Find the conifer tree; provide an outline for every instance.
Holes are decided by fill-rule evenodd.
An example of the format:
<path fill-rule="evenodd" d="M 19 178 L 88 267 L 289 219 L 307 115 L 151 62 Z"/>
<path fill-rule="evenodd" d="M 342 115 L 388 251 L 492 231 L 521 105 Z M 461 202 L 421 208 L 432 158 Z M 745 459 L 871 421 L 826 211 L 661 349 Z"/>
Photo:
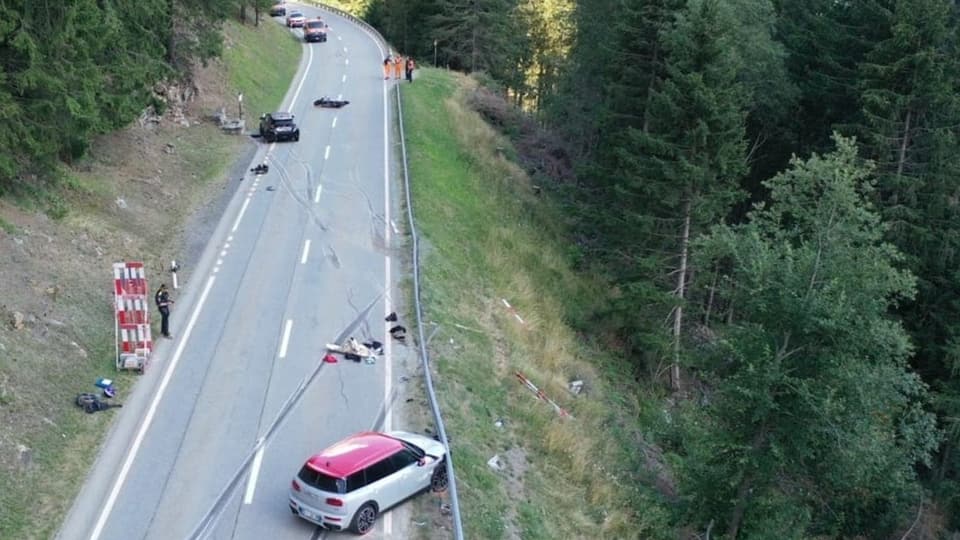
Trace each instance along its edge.
<path fill-rule="evenodd" d="M 642 125 L 626 129 L 622 143 L 616 146 L 615 180 L 609 203 L 615 218 L 604 223 L 609 227 L 606 234 L 621 259 L 617 276 L 628 293 L 614 300 L 610 311 L 649 312 L 653 319 L 669 318 L 671 386 L 680 390 L 680 364 L 684 326 L 683 311 L 693 270 L 689 263 L 691 238 L 724 216 L 741 195 L 738 182 L 744 171 L 744 92 L 737 80 L 739 61 L 729 42 L 736 24 L 725 3 L 714 0 L 691 0 L 664 34 L 665 74 L 651 95 L 649 110 Z M 645 347 L 662 347 L 665 341 L 655 335 L 651 339 L 640 337 Z M 633 326 L 633 331 L 650 332 L 656 323 L 643 330 Z"/>
<path fill-rule="evenodd" d="M 925 411 L 926 387 L 906 366 L 912 345 L 901 325 L 888 316 L 891 308 L 914 293 L 914 276 L 899 268 L 901 254 L 883 239 L 882 221 L 870 202 L 874 183 L 852 140 L 838 138 L 835 153 L 794 161 L 790 169 L 767 182 L 771 195 L 769 205 L 758 203 L 745 225 L 718 227 L 699 244 L 703 264 L 715 264 L 725 268 L 718 295 L 738 307 L 734 322 L 715 326 L 716 338 L 695 358 L 710 395 L 689 419 L 682 478 L 688 492 L 691 515 L 703 520 L 717 518 L 729 537 L 766 537 L 772 530 L 797 539 L 819 536 L 886 538 L 916 502 L 919 488 L 914 466 L 927 462 L 939 439 L 932 414 Z"/>

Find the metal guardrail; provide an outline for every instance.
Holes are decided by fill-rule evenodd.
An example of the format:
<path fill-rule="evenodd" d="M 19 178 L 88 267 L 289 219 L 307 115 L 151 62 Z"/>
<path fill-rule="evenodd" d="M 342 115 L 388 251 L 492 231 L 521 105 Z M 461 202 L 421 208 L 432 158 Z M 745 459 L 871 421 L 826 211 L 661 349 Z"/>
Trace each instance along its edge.
<path fill-rule="evenodd" d="M 403 125 L 403 117 L 400 96 L 400 85 L 395 85 L 395 92 L 400 134 L 403 169 L 403 181 L 409 230 L 413 243 L 412 252 L 414 287 L 414 302 L 417 326 L 420 357 L 424 373 L 424 379 L 432 412 L 440 439 L 447 452 L 446 466 L 451 504 L 451 511 L 454 528 L 454 536 L 456 540 L 463 540 L 464 537 L 451 450 L 432 381 L 429 353 L 427 351 L 422 314 L 419 259 L 419 241 L 413 213 L 413 203 L 410 191 L 409 172 Z M 337 8 L 316 1 L 308 0 L 304 2 L 336 14 L 347 19 L 361 27 L 383 48 L 390 50 L 390 46 L 380 33 L 372 26 L 351 14 Z"/>

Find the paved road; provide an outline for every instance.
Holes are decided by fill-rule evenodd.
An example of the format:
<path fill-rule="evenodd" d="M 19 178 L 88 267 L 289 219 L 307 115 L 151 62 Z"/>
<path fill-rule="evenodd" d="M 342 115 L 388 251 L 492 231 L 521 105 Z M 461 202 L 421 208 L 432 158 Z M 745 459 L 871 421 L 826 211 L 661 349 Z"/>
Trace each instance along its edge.
<path fill-rule="evenodd" d="M 215 539 L 283 539 L 334 538 L 346 535 L 324 533 L 289 513 L 286 497 L 289 481 L 307 456 L 351 433 L 376 427 L 391 428 L 392 417 L 386 404 L 395 384 L 391 364 L 398 345 L 387 343 L 386 356 L 376 363 L 321 363 L 323 344 L 348 336 L 385 338 L 384 315 L 392 310 L 391 252 L 394 208 L 389 195 L 392 175 L 390 85 L 382 80 L 380 62 L 385 54 L 366 32 L 331 14 L 323 14 L 331 26 L 329 42 L 305 45 L 300 67 L 283 107 L 295 114 L 303 132 L 298 143 L 261 144 L 252 165 L 266 162 L 270 171 L 259 178 L 249 173 L 228 207 L 188 285 L 181 291 L 171 321 L 175 339 L 161 342 L 150 370 L 138 383 L 60 533 L 60 539 L 112 540 L 188 538 L 198 532 Z M 384 514 L 372 538 L 404 538 L 399 511 Z M 312 100 L 322 95 L 350 99 L 351 105 L 339 110 L 313 108 Z M 308 17 L 320 11 L 303 7 Z"/>

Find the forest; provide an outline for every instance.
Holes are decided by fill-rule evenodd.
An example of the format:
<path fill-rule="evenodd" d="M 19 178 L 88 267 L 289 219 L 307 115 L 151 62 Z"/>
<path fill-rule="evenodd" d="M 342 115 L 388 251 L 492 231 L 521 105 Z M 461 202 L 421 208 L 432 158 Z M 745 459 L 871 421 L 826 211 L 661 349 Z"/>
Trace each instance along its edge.
<path fill-rule="evenodd" d="M 538 182 L 562 200 L 571 225 L 571 253 L 581 270 L 603 276 L 610 284 L 609 296 L 571 322 L 632 358 L 639 382 L 661 390 L 675 405 L 680 422 L 657 439 L 673 457 L 680 497 L 668 503 L 678 525 L 730 538 L 906 538 L 918 521 L 944 537 L 960 528 L 960 198 L 958 6 L 951 0 L 410 0 L 403 2 L 374 1 L 350 6 L 365 15 L 402 51 L 430 64 L 472 72 L 551 137 L 533 136 L 523 122 L 504 125 L 521 147 L 540 157 L 526 163 Z"/>
<path fill-rule="evenodd" d="M 610 293 L 570 322 L 632 360 L 640 387 L 661 390 L 678 420 L 655 440 L 670 457 L 680 496 L 664 502 L 679 529 L 711 530 L 723 538 L 905 538 L 919 520 L 944 537 L 960 528 L 960 131 L 958 5 L 949 0 L 360 0 L 340 4 L 367 18 L 402 52 L 425 64 L 470 72 L 517 109 L 539 134 L 504 124 L 522 148 L 547 147 L 526 163 L 536 182 L 563 203 L 571 230 L 570 254 L 582 272 L 605 277 Z M 58 165 L 82 158 L 94 136 L 129 124 L 148 106 L 162 107 L 152 90 L 221 52 L 220 20 L 271 4 L 263 0 L 6 0 L 0 8 L 0 194 L 42 193 L 56 187 Z"/>
<path fill-rule="evenodd" d="M 226 16 L 265 11 L 271 0 L 7 0 L 0 2 L 0 129 L 0 195 L 11 194 L 47 201 L 55 199 L 59 163 L 71 164 L 85 155 L 92 137 L 127 125 L 151 105 L 162 113 L 163 101 L 154 94 L 155 85 L 187 75 L 194 64 L 218 56 L 222 50 L 221 24 Z"/>

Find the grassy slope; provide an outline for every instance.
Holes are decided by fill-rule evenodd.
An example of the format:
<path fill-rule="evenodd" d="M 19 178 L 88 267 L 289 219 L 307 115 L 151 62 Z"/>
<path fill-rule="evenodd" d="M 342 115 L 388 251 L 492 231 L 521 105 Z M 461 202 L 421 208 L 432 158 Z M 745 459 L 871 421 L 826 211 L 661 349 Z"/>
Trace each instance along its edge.
<path fill-rule="evenodd" d="M 1 283 L 7 291 L 28 280 L 37 293 L 6 294 L 3 307 L 8 311 L 0 328 L 0 451 L 0 538 L 51 538 L 85 476 L 112 416 L 108 413 L 85 415 L 70 403 L 76 392 L 93 390 L 92 383 L 98 376 L 113 376 L 113 326 L 109 300 L 109 265 L 113 260 L 144 259 L 152 271 L 180 250 L 175 233 L 183 219 L 221 188 L 227 169 L 246 146 L 242 138 L 222 136 L 213 125 L 195 125 L 187 129 L 163 124 L 151 131 L 136 128 L 103 137 L 82 170 L 68 171 L 69 187 L 62 196 L 72 204 L 68 216 L 56 223 L 0 200 L 0 241 L 24 247 L 0 258 L 0 277 L 13 281 Z M 281 27 L 268 23 L 257 30 L 228 23 L 225 63 L 231 86 L 243 89 L 248 110 L 270 109 L 279 105 L 296 67 L 301 47 Z M 7 324 L 7 314 L 16 310 L 38 317 L 23 330 L 15 331 Z M 122 391 L 132 384 L 132 374 L 116 375 Z M 128 212 L 119 212 L 114 200 L 124 197 Z M 22 448 L 28 449 L 29 463 L 19 456 Z M 176 148 L 174 155 L 164 155 L 164 148 Z M 49 326 L 47 316 L 63 325 Z M 47 242 L 35 241 L 45 234 Z"/>
<path fill-rule="evenodd" d="M 654 479 L 643 476 L 645 453 L 641 434 L 634 432 L 637 417 L 655 418 L 654 409 L 616 381 L 631 380 L 624 360 L 607 358 L 577 337 L 567 324 L 592 303 L 598 285 L 571 272 L 560 217 L 547 199 L 533 196 L 527 177 L 503 155 L 511 154 L 510 145 L 463 105 L 462 97 L 471 80 L 426 68 L 414 84 L 403 86 L 404 119 L 408 141 L 416 217 L 426 249 L 422 259 L 426 318 L 441 324 L 439 336 L 431 342 L 436 382 L 453 447 L 467 538 L 669 538 L 665 515 L 651 487 Z M 538 401 L 513 375 L 518 369 L 575 417 L 561 419 L 547 403 Z M 576 398 L 566 390 L 568 380 L 586 380 L 587 390 Z M 507 469 L 495 473 L 485 462 L 498 453 Z M 504 307 L 500 298 L 507 299 L 527 322 L 522 326 Z M 506 427 L 498 429 L 493 422 L 504 418 Z"/>

